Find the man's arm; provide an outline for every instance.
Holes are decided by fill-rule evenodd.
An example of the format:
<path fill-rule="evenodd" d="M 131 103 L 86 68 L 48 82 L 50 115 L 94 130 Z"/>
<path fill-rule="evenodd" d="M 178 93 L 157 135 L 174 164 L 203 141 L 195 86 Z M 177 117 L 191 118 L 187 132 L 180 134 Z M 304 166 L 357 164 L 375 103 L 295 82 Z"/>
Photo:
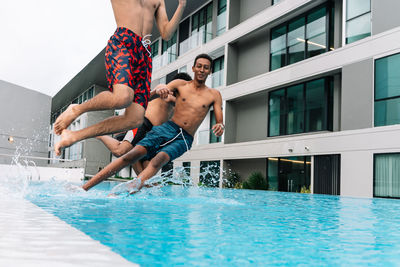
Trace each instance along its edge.
<path fill-rule="evenodd" d="M 216 123 L 212 128 L 213 132 L 216 136 L 220 136 L 223 134 L 224 130 L 223 118 L 222 105 L 222 98 L 220 92 L 215 90 L 215 96 L 213 108 L 214 108 L 214 113 L 216 121 Z"/>
<path fill-rule="evenodd" d="M 164 0 L 161 0 L 160 6 L 158 8 L 155 15 L 156 21 L 157 26 L 160 32 L 162 39 L 166 40 L 167 41 L 170 39 L 177 28 L 185 8 L 186 4 L 186 0 L 179 0 L 179 3 L 177 8 L 173 16 L 170 21 L 168 21 L 168 17 L 166 12 Z"/>

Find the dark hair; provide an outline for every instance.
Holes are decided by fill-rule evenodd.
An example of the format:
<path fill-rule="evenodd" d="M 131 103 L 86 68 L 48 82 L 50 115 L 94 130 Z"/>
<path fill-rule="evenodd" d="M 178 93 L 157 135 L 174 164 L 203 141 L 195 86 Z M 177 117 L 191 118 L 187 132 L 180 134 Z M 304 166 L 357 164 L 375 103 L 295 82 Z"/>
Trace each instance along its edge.
<path fill-rule="evenodd" d="M 203 58 L 209 60 L 210 62 L 210 68 L 212 68 L 212 65 L 213 61 L 211 57 L 207 54 L 203 53 L 204 54 L 200 54 L 195 58 L 193 66 L 195 66 L 196 62 L 199 58 Z"/>
<path fill-rule="evenodd" d="M 181 72 L 179 73 L 178 73 L 174 76 L 172 80 L 179 79 L 181 79 L 187 81 L 191 81 L 192 79 L 190 75 L 185 72 Z"/>

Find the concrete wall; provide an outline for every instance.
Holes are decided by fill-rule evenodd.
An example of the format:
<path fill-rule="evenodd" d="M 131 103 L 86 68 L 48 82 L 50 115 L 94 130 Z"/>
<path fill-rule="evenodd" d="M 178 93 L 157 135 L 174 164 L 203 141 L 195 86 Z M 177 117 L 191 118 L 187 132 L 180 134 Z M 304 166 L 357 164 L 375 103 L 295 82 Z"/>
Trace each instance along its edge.
<path fill-rule="evenodd" d="M 238 76 L 237 81 L 239 82 L 252 77 L 265 73 L 269 71 L 269 30 L 262 30 L 246 38 L 244 38 L 239 42 L 237 51 L 238 61 L 237 66 L 238 70 L 237 72 Z"/>
<path fill-rule="evenodd" d="M 240 0 L 240 14 L 239 21 L 240 23 L 246 20 L 256 14 L 265 9 L 271 5 L 271 1 L 269 0 Z"/>
<path fill-rule="evenodd" d="M 48 138 L 50 118 L 51 97 L 47 95 L 13 84 L 4 81 L 0 81 L 0 97 L 1 101 L 0 110 L 0 154 L 9 154 L 14 155 L 17 149 L 20 154 L 38 157 L 43 157 L 47 158 L 48 154 Z M 0 156 L 0 163 L 11 163 L 11 157 Z M 34 159 L 36 165 L 44 165 L 46 161 Z M 15 141 L 11 144 L 7 138 L 12 135 Z"/>
<path fill-rule="evenodd" d="M 350 130 L 355 129 L 368 128 L 373 126 L 373 115 L 374 93 L 374 85 L 373 80 L 374 76 L 373 67 L 373 59 L 369 59 L 344 66 L 342 70 L 342 90 L 341 95 L 342 99 L 341 106 L 341 130 Z"/>
<path fill-rule="evenodd" d="M 267 94 L 262 94 L 253 97 L 244 101 L 240 101 L 235 104 L 236 114 L 236 142 L 246 142 L 251 141 L 262 140 L 266 139 L 267 133 Z"/>
<path fill-rule="evenodd" d="M 372 34 L 378 34 L 396 27 L 400 27 L 400 18 L 399 14 L 400 6 L 400 1 L 396 0 L 371 0 L 372 20 Z"/>

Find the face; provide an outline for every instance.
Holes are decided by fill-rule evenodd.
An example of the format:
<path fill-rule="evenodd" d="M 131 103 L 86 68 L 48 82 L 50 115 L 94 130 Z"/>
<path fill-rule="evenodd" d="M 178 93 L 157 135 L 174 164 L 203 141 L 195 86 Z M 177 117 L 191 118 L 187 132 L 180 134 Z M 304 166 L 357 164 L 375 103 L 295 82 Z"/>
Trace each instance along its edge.
<path fill-rule="evenodd" d="M 204 58 L 198 58 L 194 66 L 193 65 L 192 70 L 194 74 L 194 79 L 200 82 L 205 82 L 208 76 L 211 72 L 211 63 L 208 59 Z"/>

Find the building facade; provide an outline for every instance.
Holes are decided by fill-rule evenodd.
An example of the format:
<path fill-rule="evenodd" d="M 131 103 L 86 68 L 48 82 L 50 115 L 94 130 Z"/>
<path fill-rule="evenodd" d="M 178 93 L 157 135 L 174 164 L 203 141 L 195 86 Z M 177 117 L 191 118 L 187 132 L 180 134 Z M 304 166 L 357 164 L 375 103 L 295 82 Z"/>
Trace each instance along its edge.
<path fill-rule="evenodd" d="M 210 130 L 214 122 L 212 109 L 197 131 L 192 149 L 165 168 L 186 167 L 195 181 L 222 187 L 222 177 L 233 171 L 245 179 L 254 171 L 259 171 L 265 176 L 270 190 L 292 192 L 299 192 L 302 187 L 314 193 L 362 197 L 400 197 L 400 73 L 397 68 L 400 64 L 400 17 L 396 15 L 400 2 L 395 0 L 197 0 L 188 2 L 178 29 L 170 41 L 162 41 L 156 27 L 152 34 L 152 51 L 153 63 L 152 86 L 170 81 L 176 72 L 186 72 L 191 73 L 194 58 L 201 53 L 207 53 L 214 58 L 213 72 L 206 83 L 222 92 L 225 132 L 221 138 L 216 138 Z M 208 168 L 219 170 L 213 182 L 209 183 L 203 173 Z M 166 0 L 167 12 L 171 18 L 178 1 Z M 91 67 L 82 71 L 88 73 L 104 64 L 99 61 Z"/>
<path fill-rule="evenodd" d="M 173 162 L 175 166 L 191 166 L 191 176 L 203 182 L 202 170 L 213 164 L 221 169 L 219 178 L 232 171 L 238 172 L 244 180 L 255 170 L 265 174 L 270 190 L 297 192 L 303 187 L 308 188 L 314 193 L 364 197 L 400 197 L 400 103 L 400 73 L 397 68 L 400 63 L 400 19 L 395 12 L 400 6 L 400 2 L 395 0 L 282 0 L 278 1 L 252 0 L 215 0 L 202 2 L 199 7 L 182 19 L 176 34 L 169 42 L 162 41 L 155 32 L 152 47 L 154 61 L 153 84 L 166 82 L 174 72 L 185 71 L 190 73 L 194 57 L 200 53 L 208 53 L 215 59 L 213 72 L 208 84 L 220 90 L 224 103 L 224 118 L 226 130 L 220 141 L 209 132 L 213 124 L 212 116 L 208 116 L 197 132 L 192 150 Z"/>
<path fill-rule="evenodd" d="M 9 165 L 17 162 L 29 166 L 43 166 L 47 165 L 48 148 L 48 134 L 50 114 L 51 97 L 47 95 L 10 83 L 0 80 L 0 98 L 2 101 L 0 116 L 0 164 Z"/>

